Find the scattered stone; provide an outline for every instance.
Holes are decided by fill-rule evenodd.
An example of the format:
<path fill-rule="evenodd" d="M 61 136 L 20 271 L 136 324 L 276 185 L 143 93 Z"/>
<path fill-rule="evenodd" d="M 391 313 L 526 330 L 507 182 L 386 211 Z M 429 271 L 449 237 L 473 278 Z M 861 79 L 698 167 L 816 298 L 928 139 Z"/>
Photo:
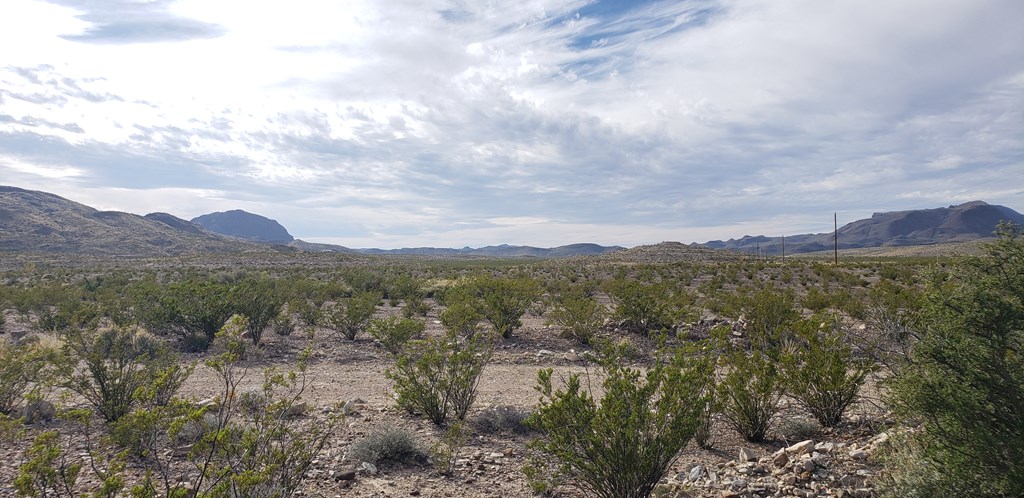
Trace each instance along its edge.
<path fill-rule="evenodd" d="M 772 463 L 777 467 L 782 467 L 786 466 L 789 461 L 788 453 L 784 450 L 780 450 L 773 455 Z"/>
<path fill-rule="evenodd" d="M 751 449 L 743 447 L 739 449 L 738 460 L 743 463 L 757 460 L 757 456 L 755 451 Z"/>
<path fill-rule="evenodd" d="M 347 469 L 338 473 L 334 476 L 336 480 L 341 481 L 350 481 L 355 479 L 357 474 L 356 469 Z"/>
<path fill-rule="evenodd" d="M 785 452 L 795 456 L 803 455 L 802 454 L 807 452 L 814 448 L 814 444 L 815 444 L 813 440 L 807 440 L 800 442 L 786 448 Z"/>
<path fill-rule="evenodd" d="M 300 402 L 289 407 L 285 412 L 285 417 L 296 417 L 304 415 L 308 411 L 309 407 L 306 402 Z"/>
<path fill-rule="evenodd" d="M 700 465 L 696 465 L 692 468 L 691 468 L 687 477 L 689 481 L 695 481 L 704 475 L 704 468 Z"/>
<path fill-rule="evenodd" d="M 370 475 L 374 475 L 378 473 L 378 468 L 373 464 L 369 462 L 362 462 L 359 470 Z"/>
<path fill-rule="evenodd" d="M 852 494 L 854 498 L 870 498 L 872 494 L 872 490 L 865 488 L 860 488 L 853 490 Z"/>
<path fill-rule="evenodd" d="M 849 452 L 850 457 L 856 460 L 864 460 L 868 458 L 868 454 L 865 450 L 856 449 Z"/>
<path fill-rule="evenodd" d="M 567 361 L 574 362 L 576 362 L 580 360 L 580 359 L 579 355 L 574 352 L 571 351 L 564 354 L 563 354 L 562 358 Z"/>

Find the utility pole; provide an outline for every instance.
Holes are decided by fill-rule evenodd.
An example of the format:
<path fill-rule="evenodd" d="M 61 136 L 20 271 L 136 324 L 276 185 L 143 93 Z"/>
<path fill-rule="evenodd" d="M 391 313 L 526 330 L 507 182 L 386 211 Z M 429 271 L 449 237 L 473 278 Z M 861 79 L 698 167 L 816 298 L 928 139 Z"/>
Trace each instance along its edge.
<path fill-rule="evenodd" d="M 838 266 L 838 231 L 837 218 L 837 214 L 838 213 L 834 212 L 834 265 Z"/>
<path fill-rule="evenodd" d="M 784 264 L 785 260 L 785 237 L 786 236 L 782 235 L 781 240 L 781 255 L 782 261 Z"/>

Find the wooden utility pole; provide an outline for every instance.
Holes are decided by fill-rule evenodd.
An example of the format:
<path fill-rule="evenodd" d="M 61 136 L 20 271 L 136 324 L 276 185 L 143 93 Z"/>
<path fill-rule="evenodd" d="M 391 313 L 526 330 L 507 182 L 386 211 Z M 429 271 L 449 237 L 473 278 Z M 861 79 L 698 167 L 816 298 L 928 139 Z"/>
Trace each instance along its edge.
<path fill-rule="evenodd" d="M 838 213 L 834 212 L 834 265 L 838 266 L 838 231 L 837 218 L 837 214 Z"/>
<path fill-rule="evenodd" d="M 782 261 L 784 264 L 785 260 L 785 237 L 786 236 L 782 235 L 781 240 L 781 255 Z"/>

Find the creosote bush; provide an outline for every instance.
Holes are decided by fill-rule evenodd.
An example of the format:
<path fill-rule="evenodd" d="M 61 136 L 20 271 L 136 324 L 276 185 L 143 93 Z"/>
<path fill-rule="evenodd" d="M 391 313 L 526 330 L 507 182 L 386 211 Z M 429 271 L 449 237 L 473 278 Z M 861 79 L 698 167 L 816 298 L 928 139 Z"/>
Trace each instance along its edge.
<path fill-rule="evenodd" d="M 389 353 L 397 355 L 408 341 L 418 337 L 425 330 L 425 323 L 421 320 L 402 317 L 389 317 L 371 320 L 370 324 L 367 330 L 370 336 L 379 342 Z"/>
<path fill-rule="evenodd" d="M 712 365 L 704 356 L 666 350 L 656 355 L 654 364 L 645 371 L 622 366 L 619 354 L 612 348 L 604 347 L 600 364 L 605 376 L 603 384 L 605 394 L 598 403 L 582 383 L 580 374 L 571 374 L 562 387 L 554 386 L 552 369 L 539 370 L 537 388 L 541 398 L 531 423 L 543 434 L 529 445 L 535 452 L 530 463 L 524 470 L 536 491 L 550 491 L 552 485 L 563 482 L 579 489 L 587 495 L 608 498 L 647 498 L 697 429 L 707 385 L 713 373 Z"/>
<path fill-rule="evenodd" d="M 897 369 L 889 384 L 887 400 L 897 414 L 921 427 L 907 436 L 890 460 L 894 465 L 888 490 L 892 496 L 1024 496 L 1024 387 L 1024 240 L 1018 226 L 1002 224 L 997 231 L 998 241 L 986 246 L 984 256 L 970 259 L 947 275 L 936 275 L 930 283 L 904 367 Z"/>
<path fill-rule="evenodd" d="M 819 316 L 799 321 L 795 327 L 796 342 L 793 348 L 782 356 L 781 372 L 787 394 L 795 399 L 825 427 L 834 427 L 841 421 L 844 413 L 858 398 L 858 391 L 873 367 L 869 361 L 854 359 L 851 348 L 837 317 Z"/>
<path fill-rule="evenodd" d="M 724 417 L 737 432 L 748 441 L 757 442 L 763 441 L 771 428 L 779 409 L 779 402 L 783 392 L 783 388 L 777 367 L 772 359 L 758 350 L 748 355 L 744 350 L 736 349 L 723 358 L 727 372 L 719 384 L 719 395 Z"/>
<path fill-rule="evenodd" d="M 595 298 L 587 294 L 584 290 L 577 288 L 569 288 L 560 293 L 554 300 L 549 316 L 550 323 L 557 325 L 562 329 L 563 336 L 573 339 L 582 344 L 589 344 L 595 332 L 601 328 L 608 313 L 604 306 L 597 302 Z"/>
<path fill-rule="evenodd" d="M 358 334 L 364 329 L 371 319 L 376 308 L 381 299 L 381 294 L 370 291 L 360 291 L 353 294 L 350 298 L 337 302 L 328 310 L 327 317 L 330 326 L 345 338 L 351 340 L 355 340 Z"/>
<path fill-rule="evenodd" d="M 475 399 L 480 376 L 490 358 L 493 347 L 491 338 L 481 335 L 465 338 L 461 338 L 450 332 L 443 337 L 410 341 L 397 357 L 394 367 L 387 370 L 385 376 L 393 381 L 398 405 L 410 412 L 420 412 L 437 425 L 442 425 L 452 415 L 459 420 L 464 420 Z"/>
<path fill-rule="evenodd" d="M 69 333 L 66 337 L 68 357 L 75 363 L 81 363 L 83 367 L 69 377 L 66 383 L 67 388 L 87 399 L 106 421 L 115 421 L 130 412 L 139 400 L 140 394 L 148 390 L 154 398 L 168 399 L 183 381 L 177 357 L 165 344 L 154 337 L 139 331 L 114 327 L 97 331 Z"/>
<path fill-rule="evenodd" d="M 643 335 L 650 335 L 662 332 L 674 332 L 676 326 L 690 314 L 694 297 L 684 290 L 665 280 L 655 281 L 645 281 L 619 276 L 605 284 L 605 289 L 614 304 L 612 318 L 618 321 L 625 330 Z"/>

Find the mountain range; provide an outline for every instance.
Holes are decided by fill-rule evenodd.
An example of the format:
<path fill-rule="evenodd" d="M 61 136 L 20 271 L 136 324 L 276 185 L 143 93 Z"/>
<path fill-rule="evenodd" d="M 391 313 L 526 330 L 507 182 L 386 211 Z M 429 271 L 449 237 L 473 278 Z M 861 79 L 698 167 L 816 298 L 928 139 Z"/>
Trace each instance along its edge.
<path fill-rule="evenodd" d="M 1004 220 L 1024 225 L 1024 215 L 1005 206 L 993 205 L 980 201 L 971 201 L 963 204 L 940 208 L 874 213 L 870 218 L 854 221 L 843 226 L 835 232 L 772 237 L 764 236 L 747 236 L 737 239 L 711 241 L 701 245 L 715 249 L 724 249 L 773 255 L 781 254 L 784 250 L 786 254 L 813 252 L 833 249 L 837 236 L 839 249 L 924 245 L 944 243 L 963 242 L 991 237 L 998 223 Z"/>
<path fill-rule="evenodd" d="M 623 252 L 623 247 L 581 243 L 549 248 L 507 245 L 455 248 L 352 249 L 337 245 L 313 243 L 296 239 L 276 220 L 239 210 L 206 214 L 189 221 L 167 213 L 151 213 L 144 216 L 115 211 L 101 211 L 53 194 L 0 185 L 0 252 L 31 252 L 98 255 L 147 256 L 256 251 L 291 252 L 332 252 L 440 257 L 558 258 L 572 256 L 592 256 Z M 1007 220 L 1024 225 L 1024 216 L 1010 208 L 975 201 L 943 208 L 875 213 L 872 217 L 847 224 L 838 230 L 839 248 L 852 248 L 920 245 L 967 241 L 991 237 L 998 221 Z M 701 258 L 715 258 L 708 250 L 719 249 L 776 254 L 782 253 L 783 237 L 745 236 L 740 238 L 689 245 L 701 249 Z M 834 233 L 787 235 L 784 240 L 786 254 L 832 249 Z M 637 247 L 629 251 L 660 251 L 661 245 Z M 692 252 L 673 242 L 673 253 Z"/>

